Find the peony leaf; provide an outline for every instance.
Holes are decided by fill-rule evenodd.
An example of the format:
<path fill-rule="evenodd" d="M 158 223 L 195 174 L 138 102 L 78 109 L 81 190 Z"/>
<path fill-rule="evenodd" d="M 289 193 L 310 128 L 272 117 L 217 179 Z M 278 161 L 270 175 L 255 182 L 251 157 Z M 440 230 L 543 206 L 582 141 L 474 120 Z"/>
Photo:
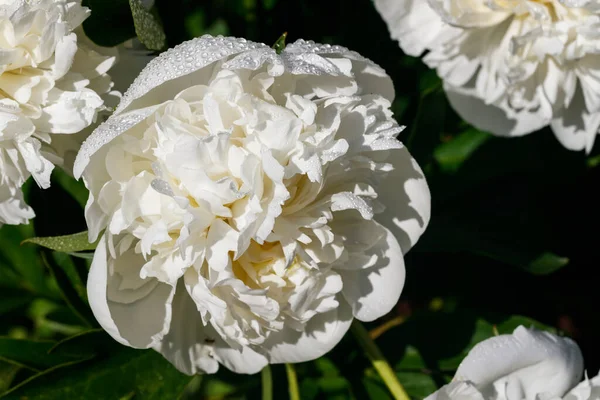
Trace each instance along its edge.
<path fill-rule="evenodd" d="M 0 281 L 4 287 L 15 285 L 14 286 L 34 294 L 40 294 L 47 297 L 56 298 L 59 296 L 48 287 L 46 278 L 44 274 L 44 267 L 36 251 L 32 248 L 28 249 L 22 248 L 18 245 L 26 238 L 34 234 L 33 225 L 27 225 L 11 226 L 9 225 L 3 226 L 0 232 L 0 242 L 2 245 L 2 252 L 0 252 Z"/>
<path fill-rule="evenodd" d="M 53 250 L 61 252 L 72 253 L 88 250 L 95 250 L 98 241 L 91 243 L 88 240 L 88 231 L 78 233 L 69 235 L 49 237 L 36 237 L 25 239 L 20 244 L 31 243 Z"/>
<path fill-rule="evenodd" d="M 437 147 L 434 152 L 434 158 L 437 162 L 442 170 L 446 172 L 456 172 L 465 161 L 485 142 L 492 137 L 490 134 L 474 129 L 470 129 L 455 137 L 451 140 Z"/>
<path fill-rule="evenodd" d="M 481 246 L 470 249 L 473 253 L 482 255 L 501 262 L 518 267 L 534 275 L 546 275 L 554 272 L 567 265 L 570 261 L 568 258 L 559 256 L 551 252 L 547 252 L 518 248 L 513 248 L 500 243 L 482 242 L 477 243 Z"/>
<path fill-rule="evenodd" d="M 77 399 L 111 399 L 130 398 L 151 400 L 156 399 L 178 399 L 192 378 L 180 373 L 158 353 L 152 350 L 138 350 L 119 345 L 109 338 L 107 334 L 93 330 L 57 344 L 50 354 L 57 356 L 70 356 L 74 354 L 87 356 L 84 361 L 75 361 L 46 370 L 22 382 L 4 394 L 2 398 L 11 399 L 27 398 L 40 400 Z M 102 347 L 97 347 L 98 341 L 102 342 Z"/>
<path fill-rule="evenodd" d="M 41 371 L 67 362 L 74 361 L 73 357 L 69 357 L 64 355 L 53 354 L 49 354 L 50 349 L 56 344 L 51 341 L 38 341 L 0 337 L 0 359 L 12 364 L 17 365 L 35 371 Z"/>
<path fill-rule="evenodd" d="M 54 252 L 44 251 L 41 257 L 60 288 L 63 299 L 74 314 L 84 325 L 89 327 L 93 325 L 95 320 L 87 303 L 87 296 L 85 283 L 87 271 L 84 266 L 80 265 L 77 267 L 73 261 L 67 254 Z"/>
<path fill-rule="evenodd" d="M 565 266 L 569 263 L 569 259 L 565 257 L 561 257 L 553 253 L 549 252 L 544 252 L 528 264 L 525 268 L 529 272 L 536 275 L 544 275 L 549 274 Z"/>
<path fill-rule="evenodd" d="M 166 45 L 166 37 L 161 25 L 157 20 L 144 6 L 141 0 L 129 0 L 129 2 L 133 18 L 136 33 L 140 41 L 148 48 L 154 50 L 162 50 Z"/>

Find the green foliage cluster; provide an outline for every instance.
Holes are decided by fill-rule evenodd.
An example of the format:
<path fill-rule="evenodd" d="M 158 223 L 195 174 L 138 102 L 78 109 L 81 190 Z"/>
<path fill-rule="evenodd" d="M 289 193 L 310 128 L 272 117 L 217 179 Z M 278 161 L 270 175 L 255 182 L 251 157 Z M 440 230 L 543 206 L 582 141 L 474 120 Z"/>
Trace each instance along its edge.
<path fill-rule="evenodd" d="M 83 0 L 93 11 L 83 28 L 97 44 L 113 46 L 137 35 L 150 49 L 161 50 L 205 33 L 237 36 L 272 44 L 286 31 L 288 43 L 298 38 L 346 46 L 372 59 L 386 69 L 395 82 L 397 97 L 392 107 L 399 122 L 408 126 L 400 137 L 425 171 L 432 191 L 433 215 L 428 231 L 407 257 L 407 283 L 400 302 L 390 315 L 365 326 L 410 396 L 420 400 L 451 379 L 457 366 L 473 345 L 498 333 L 510 333 L 518 325 L 534 326 L 575 337 L 582 348 L 589 372 L 600 368 L 597 336 L 600 332 L 600 317 L 590 299 L 597 284 L 589 278 L 595 265 L 595 223 L 599 216 L 593 189 L 598 179 L 600 154 L 596 148 L 589 156 L 564 150 L 548 130 L 517 139 L 501 139 L 476 130 L 460 120 L 448 105 L 437 76 L 416 59 L 404 55 L 390 36 L 369 0 L 290 1 L 278 0 L 157 0 L 150 12 L 142 7 L 139 0 Z M 60 171 L 54 171 L 52 188 L 43 192 L 33 185 L 26 186 L 28 200 L 38 217 L 28 226 L 3 226 L 0 235 L 0 399 L 222 399 L 287 398 L 295 375 L 300 399 L 391 399 L 390 393 L 355 340 L 349 335 L 326 357 L 291 367 L 272 365 L 268 375 L 240 376 L 222 369 L 214 376 L 190 377 L 180 374 L 154 350 L 133 350 L 115 342 L 99 328 L 87 303 L 85 285 L 91 250 L 84 234 L 52 239 L 39 238 L 84 232 L 83 207 L 87 196 L 84 186 Z"/>

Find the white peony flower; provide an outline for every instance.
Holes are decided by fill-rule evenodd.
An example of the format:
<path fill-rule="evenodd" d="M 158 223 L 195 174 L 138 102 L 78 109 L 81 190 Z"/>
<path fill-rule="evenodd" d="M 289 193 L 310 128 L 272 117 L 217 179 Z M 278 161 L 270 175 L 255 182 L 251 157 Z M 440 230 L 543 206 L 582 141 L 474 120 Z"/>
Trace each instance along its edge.
<path fill-rule="evenodd" d="M 592 400 L 598 397 L 589 397 L 593 390 L 600 394 L 600 377 L 585 381 L 575 387 L 581 378 L 583 370 L 583 360 L 579 347 L 571 339 L 520 326 L 510 335 L 501 335 L 486 340 L 475 346 L 461 363 L 452 382 L 431 395 L 425 400 L 548 400 L 561 399 L 570 400 Z"/>
<path fill-rule="evenodd" d="M 388 25 L 392 38 L 398 40 L 402 49 L 409 55 L 417 56 L 425 52 L 424 62 L 438 73 L 443 80 L 446 93 L 453 108 L 466 120 L 478 128 L 498 135 L 517 136 L 533 132 L 549 124 L 560 142 L 569 149 L 590 151 L 600 127 L 600 1 L 593 0 L 375 0 L 376 7 Z"/>
<path fill-rule="evenodd" d="M 47 188 L 50 184 L 50 175 L 54 165 L 62 163 L 64 156 L 59 150 L 63 147 L 57 143 L 64 140 L 57 135 L 75 134 L 89 126 L 103 107 L 103 100 L 99 95 L 109 92 L 112 86 L 110 78 L 106 73 L 116 61 L 116 50 L 100 48 L 86 38 L 80 26 L 89 14 L 89 9 L 82 7 L 79 0 L 1 0 L 0 5 L 0 223 L 24 223 L 35 214 L 22 200 L 21 186 L 31 175 L 40 187 Z"/>
<path fill-rule="evenodd" d="M 88 278 L 89 303 L 100 324 L 118 341 L 135 348 L 155 348 L 184 373 L 215 372 L 221 363 L 235 372 L 256 373 L 268 363 L 299 362 L 314 359 L 329 351 L 343 337 L 354 317 L 368 322 L 392 310 L 402 290 L 405 276 L 403 256 L 423 233 L 430 217 L 430 195 L 423 173 L 396 137 L 401 130 L 388 110 L 394 94 L 391 80 L 380 67 L 348 49 L 298 40 L 279 55 L 268 46 L 241 39 L 205 36 L 177 46 L 151 61 L 125 94 L 115 113 L 86 140 L 75 162 L 75 175 L 83 175 L 90 194 L 85 213 L 92 241 L 101 235 Z"/>

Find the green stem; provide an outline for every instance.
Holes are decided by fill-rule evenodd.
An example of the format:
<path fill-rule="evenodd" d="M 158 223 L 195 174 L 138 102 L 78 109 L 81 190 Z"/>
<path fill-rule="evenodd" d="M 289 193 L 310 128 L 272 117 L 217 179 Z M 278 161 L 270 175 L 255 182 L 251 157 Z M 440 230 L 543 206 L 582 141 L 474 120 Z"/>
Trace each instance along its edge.
<path fill-rule="evenodd" d="M 262 389 L 262 400 L 273 400 L 273 387 L 271 370 L 269 365 L 267 364 L 263 369 L 261 373 Z"/>
<path fill-rule="evenodd" d="M 374 341 L 370 338 L 369 333 L 359 321 L 355 319 L 352 324 L 351 329 L 356 339 L 365 352 L 372 364 L 396 400 L 410 400 L 410 398 L 398 380 L 394 371 L 386 360 Z"/>
<path fill-rule="evenodd" d="M 289 392 L 290 400 L 300 400 L 300 396 L 296 372 L 293 364 L 285 364 L 288 382 L 288 388 Z"/>

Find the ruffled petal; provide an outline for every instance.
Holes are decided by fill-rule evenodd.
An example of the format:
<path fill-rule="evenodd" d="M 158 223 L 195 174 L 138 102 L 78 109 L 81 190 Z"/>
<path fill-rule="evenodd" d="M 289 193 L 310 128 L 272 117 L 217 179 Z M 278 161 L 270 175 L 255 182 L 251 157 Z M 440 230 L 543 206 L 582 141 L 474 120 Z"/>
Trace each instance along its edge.
<path fill-rule="evenodd" d="M 371 247 L 356 254 L 350 253 L 348 263 L 352 263 L 352 260 L 361 260 L 369 259 L 369 263 L 365 266 L 362 262 L 353 269 L 338 269 L 343 281 L 343 287 L 342 292 L 346 300 L 352 308 L 354 317 L 362 321 L 372 321 L 390 312 L 397 302 L 403 289 L 405 278 L 405 269 L 402 251 L 397 241 L 391 232 L 387 229 L 374 223 L 379 229 L 383 230 L 379 240 Z M 371 235 L 376 234 L 370 230 L 366 230 L 364 224 L 359 229 L 365 230 L 365 235 Z"/>
<path fill-rule="evenodd" d="M 555 135 L 562 145 L 568 149 L 577 151 L 584 150 L 588 153 L 591 151 L 597 135 L 600 131 L 600 112 L 592 113 L 585 111 L 585 105 L 582 93 L 577 90 L 571 104 L 559 114 L 559 116 L 552 121 L 551 127 Z"/>
<path fill-rule="evenodd" d="M 485 400 L 482 394 L 475 387 L 471 382 L 457 381 L 444 386 L 437 391 L 425 398 L 425 400 Z"/>
<path fill-rule="evenodd" d="M 574 388 L 565 396 L 563 400 L 594 400 L 600 398 L 600 374 L 595 377 L 591 379 L 586 378 Z"/>
<path fill-rule="evenodd" d="M 348 304 L 342 299 L 340 299 L 340 304 L 338 308 L 322 314 L 318 314 L 310 320 L 303 331 L 299 332 L 285 326 L 282 331 L 275 333 L 268 339 L 264 346 L 268 351 L 268 356 L 271 363 L 292 363 L 309 361 L 320 357 L 330 351 L 343 337 L 350 327 L 353 319 L 352 315 L 352 311 Z"/>
<path fill-rule="evenodd" d="M 442 31 L 445 25 L 441 18 L 430 6 L 426 0 L 376 0 L 375 5 L 378 11 L 386 23 L 390 32 L 392 38 L 399 41 L 400 46 L 405 53 L 412 56 L 419 56 L 423 53 Z"/>
<path fill-rule="evenodd" d="M 509 108 L 505 100 L 497 104 L 486 104 L 484 100 L 468 93 L 470 91 L 450 86 L 446 84 L 444 88 L 449 101 L 454 110 L 464 119 L 478 129 L 500 136 L 507 136 L 511 137 L 524 135 L 539 130 L 550 123 L 550 118 L 541 107 L 535 110 L 529 110 L 525 109 L 517 112 Z"/>
<path fill-rule="evenodd" d="M 203 325 L 201 317 L 194 302 L 181 282 L 173 299 L 173 318 L 167 335 L 152 348 L 158 351 L 180 371 L 186 374 L 193 375 L 197 373 L 216 373 L 220 363 L 236 373 L 253 374 L 260 371 L 268 362 L 266 357 L 247 347 L 242 347 L 238 349 L 231 348 L 210 325 Z"/>
<path fill-rule="evenodd" d="M 15 225 L 28 223 L 28 220 L 35 216 L 33 209 L 26 204 L 24 200 L 22 191 L 19 189 L 13 193 L 7 186 L 0 186 L 0 226 L 3 224 L 8 224 Z"/>
<path fill-rule="evenodd" d="M 378 201 L 386 206 L 383 212 L 376 214 L 374 219 L 391 231 L 399 243 L 402 252 L 406 254 L 416 243 L 427 227 L 431 216 L 431 194 L 423 172 L 406 148 L 394 152 L 394 154 L 390 161 L 394 168 L 378 187 Z"/>
<path fill-rule="evenodd" d="M 117 276 L 114 270 L 120 267 L 115 265 L 109 271 L 106 237 L 103 235 L 96 249 L 87 282 L 87 290 L 90 306 L 96 318 L 100 324 L 114 339 L 123 344 L 137 348 L 149 348 L 158 343 L 167 332 L 171 321 L 171 304 L 175 291 L 174 287 L 158 282 L 138 282 L 131 288 L 118 288 L 123 282 L 122 277 Z M 130 274 L 128 278 L 136 280 L 135 276 Z M 124 267 L 137 267 L 134 265 L 125 265 Z M 133 261 L 126 258 L 125 263 Z M 137 276 L 137 282 L 142 280 Z M 131 281 L 127 286 L 132 286 Z"/>

